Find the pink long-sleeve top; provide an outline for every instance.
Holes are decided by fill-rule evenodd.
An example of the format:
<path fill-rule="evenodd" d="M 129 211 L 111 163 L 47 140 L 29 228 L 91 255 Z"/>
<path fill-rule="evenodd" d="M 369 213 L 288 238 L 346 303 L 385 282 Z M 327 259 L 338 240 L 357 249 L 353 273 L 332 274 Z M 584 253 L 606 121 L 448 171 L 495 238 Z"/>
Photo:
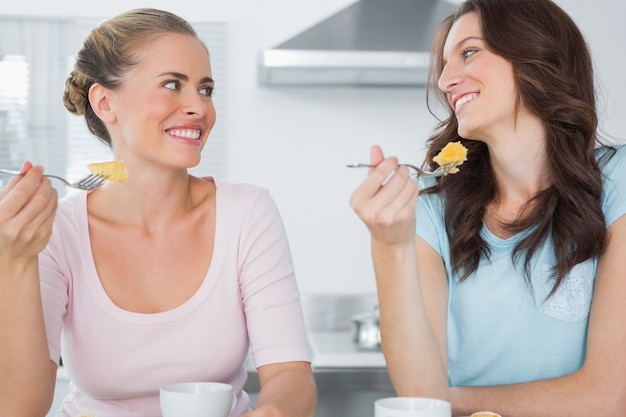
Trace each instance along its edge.
<path fill-rule="evenodd" d="M 46 328 L 51 359 L 58 363 L 60 355 L 71 379 L 70 392 L 62 404 L 59 416 L 75 417 L 82 413 L 103 417 L 161 417 L 158 392 L 160 386 L 181 381 L 219 381 L 233 384 L 239 401 L 232 415 L 237 417 L 249 409 L 249 397 L 242 389 L 247 377 L 243 364 L 249 349 L 256 367 L 279 362 L 310 360 L 296 280 L 285 230 L 275 203 L 266 190 L 252 185 L 228 183 L 207 178 L 217 186 L 215 245 L 210 267 L 198 291 L 183 304 L 171 310 L 154 314 L 144 314 L 126 311 L 116 306 L 107 295 L 99 280 L 91 252 L 86 205 L 86 192 L 63 199 L 59 205 L 51 240 L 40 256 L 40 271 Z"/>

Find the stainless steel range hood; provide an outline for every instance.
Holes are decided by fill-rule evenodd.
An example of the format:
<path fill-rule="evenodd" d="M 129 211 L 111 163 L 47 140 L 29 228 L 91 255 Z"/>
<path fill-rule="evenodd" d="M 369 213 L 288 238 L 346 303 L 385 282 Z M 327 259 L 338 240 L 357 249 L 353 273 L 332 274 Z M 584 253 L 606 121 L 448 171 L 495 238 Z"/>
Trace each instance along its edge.
<path fill-rule="evenodd" d="M 258 78 L 260 84 L 272 86 L 287 85 L 339 85 L 422 86 L 426 85 L 431 43 L 437 26 L 443 19 L 454 11 L 456 6 L 453 2 L 442 0 L 360 0 L 273 48 L 261 51 L 259 55 Z"/>

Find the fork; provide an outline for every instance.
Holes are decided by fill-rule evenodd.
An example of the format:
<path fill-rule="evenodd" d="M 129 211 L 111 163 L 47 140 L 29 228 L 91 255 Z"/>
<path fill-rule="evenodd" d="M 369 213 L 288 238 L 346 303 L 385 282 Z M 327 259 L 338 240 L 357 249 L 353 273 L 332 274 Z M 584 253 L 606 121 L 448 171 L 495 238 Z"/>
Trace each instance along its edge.
<path fill-rule="evenodd" d="M 415 171 L 417 177 L 435 177 L 444 176 L 450 173 L 455 166 L 451 164 L 439 166 L 438 168 L 433 171 L 427 171 L 413 165 L 404 163 L 400 163 L 399 165 L 405 166 Z M 376 165 L 361 163 L 353 163 L 346 166 L 352 168 L 358 168 L 363 167 L 372 168 L 376 167 Z"/>
<path fill-rule="evenodd" d="M 93 190 L 99 187 L 107 180 L 107 176 L 97 175 L 99 174 L 92 173 L 75 182 L 71 182 L 66 179 L 62 177 L 50 174 L 44 174 L 44 176 L 55 179 L 59 180 L 68 186 L 74 188 L 88 191 Z M 0 168 L 0 174 L 10 175 L 17 176 L 25 174 L 16 170 L 4 169 Z"/>

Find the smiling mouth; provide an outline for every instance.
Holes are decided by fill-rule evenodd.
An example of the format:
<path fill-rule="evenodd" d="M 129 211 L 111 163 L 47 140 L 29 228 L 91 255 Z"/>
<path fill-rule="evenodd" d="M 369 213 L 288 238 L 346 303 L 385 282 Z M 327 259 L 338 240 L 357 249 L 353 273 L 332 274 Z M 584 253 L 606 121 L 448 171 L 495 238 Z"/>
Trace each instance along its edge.
<path fill-rule="evenodd" d="M 468 94 L 458 99 L 455 104 L 455 111 L 458 111 L 462 106 L 468 102 L 469 102 L 478 97 L 478 93 L 471 93 L 473 94 Z"/>
<path fill-rule="evenodd" d="M 171 130 L 166 130 L 167 133 L 173 136 L 189 139 L 199 139 L 201 135 L 201 131 L 196 129 L 169 129 Z"/>

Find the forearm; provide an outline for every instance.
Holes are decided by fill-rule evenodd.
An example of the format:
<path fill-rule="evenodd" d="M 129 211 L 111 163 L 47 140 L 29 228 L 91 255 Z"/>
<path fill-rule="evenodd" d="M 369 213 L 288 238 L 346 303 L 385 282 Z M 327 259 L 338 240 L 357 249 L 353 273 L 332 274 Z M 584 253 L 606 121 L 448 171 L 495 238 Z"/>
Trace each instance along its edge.
<path fill-rule="evenodd" d="M 51 374 L 52 366 L 49 356 L 40 295 L 37 258 L 29 262 L 21 264 L 0 260 L 0 376 L 0 415 L 5 416 L 19 415 L 23 416 L 36 415 L 45 415 L 50 406 L 54 390 L 54 381 Z"/>
<path fill-rule="evenodd" d="M 592 376 L 583 370 L 560 378 L 541 380 L 518 384 L 488 387 L 457 387 L 451 389 L 451 400 L 453 408 L 453 415 L 458 416 L 469 415 L 473 412 L 486 409 L 495 411 L 506 417 L 585 417 L 591 415 L 601 417 L 612 417 L 623 414 L 626 407 L 626 400 L 621 387 L 611 385 L 608 379 L 603 379 L 601 375 Z"/>
<path fill-rule="evenodd" d="M 252 415 L 262 417 L 311 417 L 314 415 L 317 401 L 317 392 L 314 378 L 309 365 L 304 363 L 294 363 L 283 367 L 282 366 L 281 370 L 271 375 L 271 377 L 262 382 L 261 389 L 257 398 L 255 411 Z"/>
<path fill-rule="evenodd" d="M 390 376 L 398 395 L 431 397 L 445 399 L 449 398 L 446 359 L 441 357 L 442 348 L 438 343 L 426 310 L 418 271 L 415 245 L 411 244 L 391 246 L 372 241 L 372 254 L 374 263 L 380 307 L 380 321 L 382 345 Z"/>

